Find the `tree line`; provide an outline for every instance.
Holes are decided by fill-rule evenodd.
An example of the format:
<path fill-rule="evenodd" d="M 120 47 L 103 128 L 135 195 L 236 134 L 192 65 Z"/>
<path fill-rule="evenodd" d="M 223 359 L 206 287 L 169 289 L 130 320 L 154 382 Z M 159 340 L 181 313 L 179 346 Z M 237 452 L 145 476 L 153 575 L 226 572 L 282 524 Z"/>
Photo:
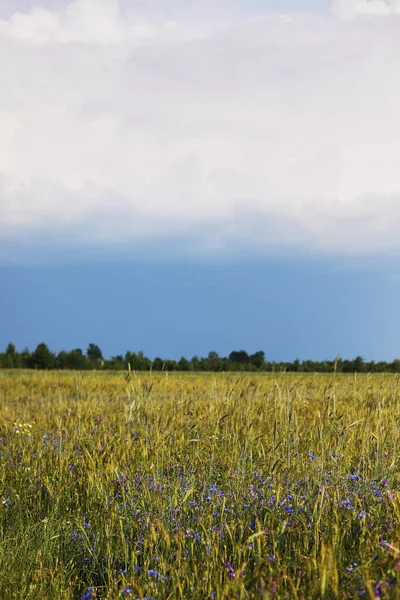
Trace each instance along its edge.
<path fill-rule="evenodd" d="M 0 368 L 7 369 L 78 370 L 115 370 L 156 371 L 231 372 L 238 371 L 261 372 L 300 372 L 304 373 L 325 372 L 353 373 L 358 372 L 400 372 L 400 359 L 396 359 L 391 362 L 381 361 L 365 361 L 361 355 L 352 360 L 346 360 L 338 357 L 333 360 L 318 361 L 297 359 L 292 362 L 278 362 L 266 360 L 264 351 L 259 351 L 249 355 L 245 350 L 233 351 L 226 357 L 219 356 L 217 352 L 212 351 L 205 357 L 194 356 L 190 359 L 182 357 L 179 361 L 157 357 L 153 361 L 140 352 L 127 351 L 124 355 L 113 356 L 109 359 L 105 359 L 99 345 L 90 343 L 85 353 L 79 348 L 68 351 L 52 352 L 43 341 L 31 352 L 27 348 L 18 353 L 14 344 L 9 343 L 4 353 L 0 353 Z"/>

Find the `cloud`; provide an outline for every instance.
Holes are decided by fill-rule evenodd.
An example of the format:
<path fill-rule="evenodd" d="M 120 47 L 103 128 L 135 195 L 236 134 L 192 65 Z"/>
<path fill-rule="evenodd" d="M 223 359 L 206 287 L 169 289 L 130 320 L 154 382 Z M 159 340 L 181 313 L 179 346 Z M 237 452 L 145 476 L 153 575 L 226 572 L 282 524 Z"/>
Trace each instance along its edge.
<path fill-rule="evenodd" d="M 400 83 L 397 77 L 397 58 L 400 47 L 400 22 L 395 18 L 363 20 L 352 17 L 367 11 L 375 15 L 383 5 L 391 15 L 398 3 L 354 1 L 351 15 L 335 3 L 336 16 L 259 14 L 245 9 L 242 2 L 200 3 L 182 0 L 130 2 L 114 0 L 79 0 L 61 3 L 55 10 L 40 4 L 26 13 L 14 13 L 0 22 L 0 237 L 11 241 L 52 231 L 89 245 L 187 238 L 201 251 L 225 252 L 234 247 L 264 252 L 302 249 L 313 253 L 348 254 L 399 253 L 400 171 L 397 164 L 400 153 Z M 338 16 L 352 19 L 344 23 Z"/>
<path fill-rule="evenodd" d="M 333 0 L 333 11 L 339 18 L 350 19 L 360 15 L 376 15 L 381 16 L 400 15 L 400 0 Z"/>

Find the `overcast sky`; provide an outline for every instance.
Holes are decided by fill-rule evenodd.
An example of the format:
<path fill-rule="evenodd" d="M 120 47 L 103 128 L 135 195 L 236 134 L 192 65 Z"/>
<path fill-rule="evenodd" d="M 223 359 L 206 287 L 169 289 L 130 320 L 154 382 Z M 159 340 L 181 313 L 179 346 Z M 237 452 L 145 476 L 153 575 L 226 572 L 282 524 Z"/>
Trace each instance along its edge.
<path fill-rule="evenodd" d="M 95 0 L 53 1 L 3 0 L 0 27 L 0 131 L 0 235 L 12 243 L 24 236 L 43 236 L 49 231 L 82 244 L 125 243 L 146 240 L 191 238 L 197 252 L 226 252 L 239 246 L 258 253 L 301 249 L 308 252 L 344 255 L 399 252 L 400 136 L 398 59 L 400 48 L 400 1 L 366 0 L 335 0 L 330 8 L 317 1 L 180 0 Z"/>
<path fill-rule="evenodd" d="M 190 0 L 1 0 L 0 9 L 0 256 L 3 314 L 7 316 L 7 334 L 0 331 L 0 345 L 15 331 L 21 344 L 39 341 L 46 322 L 31 323 L 31 335 L 19 325 L 23 308 L 14 301 L 17 296 L 35 297 L 33 277 L 27 286 L 12 266 L 97 263 L 137 261 L 169 262 L 270 261 L 259 271 L 264 278 L 273 261 L 286 260 L 286 282 L 276 319 L 285 320 L 285 294 L 290 293 L 294 264 L 301 256 L 305 266 L 325 259 L 335 273 L 342 272 L 343 265 L 356 264 L 366 272 L 367 265 L 386 265 L 395 291 L 400 243 L 400 81 L 398 74 L 400 50 L 400 0 Z M 309 295 L 297 280 L 296 294 L 303 294 L 304 330 L 296 333 L 301 341 L 310 329 Z M 378 312 L 386 311 L 382 285 L 370 274 L 370 293 Z M 388 333 L 381 322 L 382 340 L 365 351 L 375 348 L 380 355 L 395 350 L 395 341 L 388 345 Z M 315 349 L 315 353 L 342 351 L 328 334 Z M 336 289 L 347 289 L 356 316 L 360 299 L 338 275 Z M 87 273 L 75 282 L 91 307 Z M 355 330 L 343 337 L 344 351 L 353 347 Z M 200 301 L 207 286 L 193 283 L 191 290 Z M 306 285 L 321 285 L 319 266 Z M 213 345 L 230 339 L 227 325 Z M 122 338 L 105 338 L 110 348 L 124 343 Z M 252 343 L 243 321 L 242 345 Z M 320 316 L 325 313 L 329 301 L 321 294 Z M 46 292 L 35 309 L 46 311 Z M 266 301 L 270 288 L 263 286 L 258 295 Z M 207 321 L 211 313 L 205 309 L 197 325 Z M 53 275 L 49 270 L 46 289 L 50 289 Z"/>

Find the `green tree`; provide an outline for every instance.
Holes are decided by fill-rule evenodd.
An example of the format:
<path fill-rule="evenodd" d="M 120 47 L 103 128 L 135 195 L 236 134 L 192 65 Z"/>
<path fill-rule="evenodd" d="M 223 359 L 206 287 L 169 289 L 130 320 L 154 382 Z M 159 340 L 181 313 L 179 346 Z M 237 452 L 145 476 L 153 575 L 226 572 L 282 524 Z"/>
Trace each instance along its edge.
<path fill-rule="evenodd" d="M 49 349 L 46 344 L 42 342 L 43 343 L 39 343 L 35 350 L 32 354 L 31 361 L 33 368 L 45 370 L 55 368 L 55 356 Z"/>
<path fill-rule="evenodd" d="M 234 351 L 229 355 L 229 359 L 230 361 L 238 363 L 242 365 L 245 365 L 249 363 L 249 356 L 247 352 L 243 350 L 239 350 L 241 351 Z"/>
<path fill-rule="evenodd" d="M 57 356 L 56 359 L 56 364 L 58 369 L 64 369 L 68 368 L 68 355 L 66 351 L 60 351 Z"/>
<path fill-rule="evenodd" d="M 221 360 L 217 352 L 215 351 L 210 351 L 208 355 L 207 359 L 204 360 L 204 364 L 205 370 L 215 372 L 221 371 L 222 369 Z"/>
<path fill-rule="evenodd" d="M 199 371 L 200 369 L 200 361 L 199 357 L 195 355 L 196 356 L 193 356 L 190 362 L 191 364 L 191 370 L 195 371 Z"/>
<path fill-rule="evenodd" d="M 31 354 L 28 348 L 26 347 L 19 355 L 19 366 L 26 369 L 27 368 L 31 368 L 31 363 L 32 359 Z"/>
<path fill-rule="evenodd" d="M 264 367 L 265 361 L 265 352 L 263 351 L 259 351 L 255 353 L 251 355 L 250 354 L 249 360 L 251 365 L 252 365 L 258 369 L 262 369 Z"/>
<path fill-rule="evenodd" d="M 99 361 L 103 360 L 103 355 L 101 350 L 99 346 L 95 344 L 91 343 L 90 343 L 87 349 L 87 350 L 86 354 L 89 359 L 93 361 Z"/>
<path fill-rule="evenodd" d="M 5 369 L 6 368 L 15 368 L 19 365 L 17 363 L 18 361 L 18 356 L 17 354 L 15 345 L 11 343 L 9 343 L 6 349 L 3 361 Z"/>
<path fill-rule="evenodd" d="M 88 369 L 89 365 L 87 359 L 80 348 L 78 348 L 70 351 L 64 359 L 66 368 L 73 370 L 83 370 Z"/>
<path fill-rule="evenodd" d="M 359 356 L 358 356 L 354 359 L 353 364 L 354 362 L 354 371 L 357 372 L 362 372 L 365 370 L 365 366 L 363 357 Z"/>
<path fill-rule="evenodd" d="M 152 365 L 153 370 L 156 371 L 162 371 L 164 366 L 164 362 L 160 357 L 156 357 L 153 362 Z"/>
<path fill-rule="evenodd" d="M 177 367 L 179 371 L 189 371 L 190 369 L 190 362 L 184 357 L 183 357 L 179 360 L 178 365 L 178 367 Z"/>

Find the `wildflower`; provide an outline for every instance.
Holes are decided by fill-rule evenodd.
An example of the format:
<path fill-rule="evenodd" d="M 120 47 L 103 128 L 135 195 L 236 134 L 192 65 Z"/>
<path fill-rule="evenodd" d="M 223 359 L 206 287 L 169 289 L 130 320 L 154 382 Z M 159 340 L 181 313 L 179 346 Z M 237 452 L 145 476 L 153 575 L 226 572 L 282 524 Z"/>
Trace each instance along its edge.
<path fill-rule="evenodd" d="M 147 574 L 151 576 L 156 576 L 158 575 L 158 571 L 156 570 L 151 569 L 147 571 Z"/>
<path fill-rule="evenodd" d="M 267 560 L 270 562 L 274 562 L 275 560 L 275 556 L 270 556 L 266 558 L 268 559 Z"/>
<path fill-rule="evenodd" d="M 124 587 L 126 588 L 122 589 L 122 593 L 125 594 L 131 594 L 133 593 L 133 589 L 130 587 Z"/>
<path fill-rule="evenodd" d="M 236 575 L 235 576 L 235 571 L 231 564 L 229 562 L 225 562 L 224 565 L 227 569 L 230 577 L 233 581 L 234 580 Z"/>

